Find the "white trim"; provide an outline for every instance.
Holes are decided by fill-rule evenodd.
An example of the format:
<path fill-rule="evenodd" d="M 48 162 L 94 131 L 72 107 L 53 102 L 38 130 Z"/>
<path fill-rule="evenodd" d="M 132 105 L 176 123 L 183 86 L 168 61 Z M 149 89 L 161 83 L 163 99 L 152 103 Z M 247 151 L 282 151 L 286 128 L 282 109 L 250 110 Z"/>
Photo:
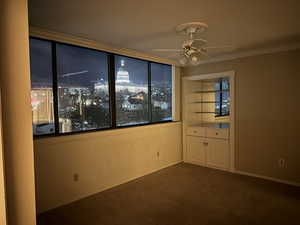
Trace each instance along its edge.
<path fill-rule="evenodd" d="M 256 174 L 247 172 L 244 172 L 239 170 L 236 170 L 232 172 L 234 173 L 244 175 L 252 177 L 254 177 L 258 178 L 272 181 L 276 182 L 290 185 L 300 187 L 300 183 L 298 182 L 289 181 L 275 178 L 261 175 Z"/>
<path fill-rule="evenodd" d="M 236 72 L 232 70 L 230 71 L 219 72 L 215 73 L 201 74 L 189 76 L 186 76 L 181 79 L 186 80 L 197 80 L 212 79 L 216 78 L 225 77 L 223 76 L 229 77 L 233 76 L 234 78 L 235 73 Z"/>
<path fill-rule="evenodd" d="M 268 54 L 276 53 L 281 52 L 293 50 L 300 49 L 300 43 L 295 43 L 291 44 L 280 46 L 273 47 L 260 49 L 256 49 L 245 51 L 238 53 L 226 54 L 221 56 L 217 56 L 210 59 L 204 60 L 202 60 L 200 64 L 206 64 L 210 63 L 226 61 L 242 58 L 253 56 Z"/>

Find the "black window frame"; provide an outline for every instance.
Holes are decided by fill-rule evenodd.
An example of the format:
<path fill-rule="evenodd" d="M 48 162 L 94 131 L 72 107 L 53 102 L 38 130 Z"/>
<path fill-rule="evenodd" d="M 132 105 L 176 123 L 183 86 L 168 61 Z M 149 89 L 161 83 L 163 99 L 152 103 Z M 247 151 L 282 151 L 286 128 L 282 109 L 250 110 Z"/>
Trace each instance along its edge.
<path fill-rule="evenodd" d="M 142 59 L 120 54 L 110 52 L 88 47 L 77 45 L 59 41 L 51 40 L 39 37 L 29 36 L 30 39 L 35 39 L 50 42 L 51 44 L 52 63 L 53 89 L 53 99 L 54 121 L 54 133 L 44 134 L 34 134 L 33 137 L 35 138 L 52 137 L 65 136 L 77 134 L 88 133 L 107 130 L 120 129 L 126 128 L 143 126 L 173 122 L 173 118 L 170 120 L 164 120 L 160 121 L 152 122 L 152 116 L 151 87 L 151 64 L 153 63 L 172 67 L 172 65 L 153 61 L 147 60 Z M 109 88 L 109 97 L 110 105 L 109 109 L 111 122 L 111 127 L 99 128 L 88 130 L 74 131 L 63 133 L 59 132 L 59 126 L 58 103 L 58 90 L 57 67 L 57 59 L 56 44 L 62 44 L 79 48 L 89 49 L 95 51 L 101 52 L 107 54 L 108 78 Z M 147 62 L 148 66 L 148 109 L 149 113 L 148 114 L 149 122 L 147 123 L 127 125 L 125 126 L 116 126 L 116 103 L 115 80 L 115 56 L 121 56 Z M 172 107 L 174 107 L 173 102 L 172 103 Z M 172 90 L 172 96 L 173 94 L 173 89 Z M 173 87 L 173 82 L 171 86 Z"/>
<path fill-rule="evenodd" d="M 230 115 L 230 111 L 227 112 L 229 113 L 222 113 L 223 97 L 223 92 L 225 92 L 225 91 L 230 93 L 230 85 L 228 89 L 224 89 L 223 86 L 223 82 L 224 78 L 220 78 L 218 82 L 217 82 L 219 85 L 219 90 L 216 91 L 216 94 L 220 94 L 220 100 L 219 102 L 215 101 L 218 103 L 220 107 L 219 106 L 219 110 L 216 114 L 215 117 L 223 117 L 228 116 Z M 229 80 L 228 81 L 229 83 Z"/>

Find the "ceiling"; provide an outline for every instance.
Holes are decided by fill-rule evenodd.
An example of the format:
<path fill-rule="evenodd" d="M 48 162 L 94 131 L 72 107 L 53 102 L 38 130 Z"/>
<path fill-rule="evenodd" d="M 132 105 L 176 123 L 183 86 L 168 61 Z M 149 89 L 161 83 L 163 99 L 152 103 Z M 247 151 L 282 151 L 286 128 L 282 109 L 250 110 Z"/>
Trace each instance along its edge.
<path fill-rule="evenodd" d="M 152 52 L 153 48 L 179 48 L 185 37 L 175 33 L 176 25 L 187 22 L 198 21 L 207 23 L 209 28 L 201 37 L 207 38 L 209 46 L 222 45 L 231 45 L 235 47 L 226 52 L 222 49 L 211 52 L 211 57 L 216 57 L 228 54 L 239 54 L 246 51 L 300 43 L 300 0 L 201 0 L 152 0 L 148 1 L 140 0 L 62 0 L 29 0 L 29 23 L 33 26 L 86 38 L 116 47 L 132 49 L 152 55 L 156 55 L 164 58 L 169 57 L 169 53 Z"/>

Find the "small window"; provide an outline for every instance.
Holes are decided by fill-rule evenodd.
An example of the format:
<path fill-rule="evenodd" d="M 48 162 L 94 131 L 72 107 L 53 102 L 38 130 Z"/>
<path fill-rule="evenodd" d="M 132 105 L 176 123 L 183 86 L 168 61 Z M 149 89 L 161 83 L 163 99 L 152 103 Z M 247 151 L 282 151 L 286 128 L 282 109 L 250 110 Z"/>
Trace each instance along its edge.
<path fill-rule="evenodd" d="M 32 108 L 33 130 L 33 135 L 39 135 L 50 134 L 55 132 L 54 119 L 53 96 L 53 86 L 52 61 L 52 57 L 51 42 L 37 39 L 30 38 L 30 58 L 31 80 L 31 102 Z"/>
<path fill-rule="evenodd" d="M 107 54 L 102 52 L 79 47 L 61 44 L 56 44 L 57 58 L 58 106 L 59 128 L 59 133 L 64 133 L 99 129 L 111 127 L 109 96 L 108 71 Z"/>
<path fill-rule="evenodd" d="M 115 56 L 115 79 L 116 101 L 116 126 L 126 126 L 149 123 L 148 98 L 148 62 L 122 56 Z"/>
<path fill-rule="evenodd" d="M 151 63 L 151 92 L 152 114 L 152 122 L 168 121 L 172 120 L 172 66 L 155 63 Z"/>
<path fill-rule="evenodd" d="M 215 85 L 216 94 L 215 95 L 215 109 L 216 117 L 221 116 L 228 116 L 230 113 L 230 91 L 229 79 L 227 78 L 221 78 Z"/>

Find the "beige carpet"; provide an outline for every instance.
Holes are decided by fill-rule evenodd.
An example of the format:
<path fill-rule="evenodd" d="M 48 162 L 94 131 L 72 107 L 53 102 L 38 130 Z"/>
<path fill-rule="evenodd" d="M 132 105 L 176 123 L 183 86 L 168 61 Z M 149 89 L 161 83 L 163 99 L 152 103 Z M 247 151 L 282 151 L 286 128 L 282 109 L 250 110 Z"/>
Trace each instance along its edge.
<path fill-rule="evenodd" d="M 257 224 L 266 225 L 300 225 L 300 188 L 249 177 L 229 173 L 217 170 L 186 164 L 179 164 L 138 179 L 73 203 L 39 215 L 38 220 L 38 225 L 204 225 L 208 224 L 212 225 L 225 224 L 253 225 Z"/>

